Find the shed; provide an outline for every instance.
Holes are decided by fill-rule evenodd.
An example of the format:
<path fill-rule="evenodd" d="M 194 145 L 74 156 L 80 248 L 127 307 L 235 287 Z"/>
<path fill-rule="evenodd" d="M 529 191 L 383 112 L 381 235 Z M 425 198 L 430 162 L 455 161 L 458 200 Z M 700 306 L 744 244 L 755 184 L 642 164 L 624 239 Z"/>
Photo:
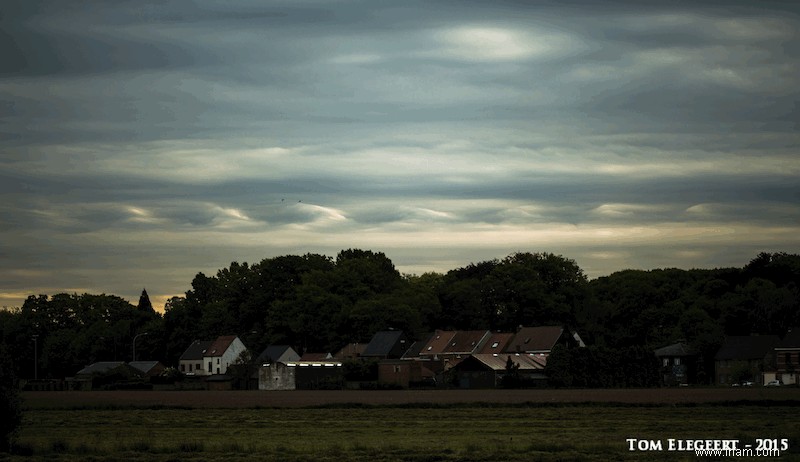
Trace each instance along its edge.
<path fill-rule="evenodd" d="M 456 376 L 459 388 L 496 388 L 502 384 L 503 377 L 510 373 L 507 366 L 510 359 L 515 368 L 520 384 L 527 386 L 545 384 L 547 379 L 544 373 L 544 369 L 546 365 L 546 356 L 539 354 L 521 354 L 475 354 L 463 360 L 452 369 Z"/>

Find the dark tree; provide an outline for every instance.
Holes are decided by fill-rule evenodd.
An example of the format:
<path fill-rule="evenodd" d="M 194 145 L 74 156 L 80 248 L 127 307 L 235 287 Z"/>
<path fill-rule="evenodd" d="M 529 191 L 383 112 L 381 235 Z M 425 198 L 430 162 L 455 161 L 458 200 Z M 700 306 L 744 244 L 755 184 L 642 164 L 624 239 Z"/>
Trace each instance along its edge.
<path fill-rule="evenodd" d="M 140 311 L 152 312 L 153 313 L 155 312 L 150 300 L 148 294 L 144 288 L 141 294 L 137 307 Z"/>

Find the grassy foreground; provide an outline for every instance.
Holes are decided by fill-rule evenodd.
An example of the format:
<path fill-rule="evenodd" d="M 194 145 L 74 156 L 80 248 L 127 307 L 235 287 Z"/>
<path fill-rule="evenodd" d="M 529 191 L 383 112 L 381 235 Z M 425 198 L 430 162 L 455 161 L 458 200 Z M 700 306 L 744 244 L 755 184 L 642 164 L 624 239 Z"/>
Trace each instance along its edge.
<path fill-rule="evenodd" d="M 27 409 L 17 443 L 19 454 L 0 456 L 0 460 L 20 460 L 243 461 L 279 460 L 284 461 L 542 461 L 575 460 L 598 461 L 617 460 L 697 460 L 693 452 L 629 452 L 626 438 L 661 440 L 669 438 L 702 439 L 736 439 L 752 443 L 758 438 L 790 438 L 790 452 L 779 460 L 800 460 L 800 421 L 796 417 L 800 408 L 783 404 L 773 405 L 624 406 L 616 405 L 483 406 L 364 407 L 229 409 L 141 408 Z"/>

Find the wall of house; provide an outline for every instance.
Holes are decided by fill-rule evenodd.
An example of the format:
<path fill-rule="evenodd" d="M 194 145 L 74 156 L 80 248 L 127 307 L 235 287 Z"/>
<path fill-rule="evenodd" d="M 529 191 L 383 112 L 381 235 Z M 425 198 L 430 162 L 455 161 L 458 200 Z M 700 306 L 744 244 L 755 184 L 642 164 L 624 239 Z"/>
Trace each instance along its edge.
<path fill-rule="evenodd" d="M 324 363 L 321 365 L 311 365 L 300 363 L 296 368 L 295 377 L 296 389 L 341 389 L 343 386 L 343 370 L 340 362 L 338 365 L 328 363 Z"/>
<path fill-rule="evenodd" d="M 294 366 L 290 367 L 283 363 L 278 362 L 265 366 L 259 367 L 259 377 L 258 390 L 292 390 L 296 389 L 295 372 L 297 368 Z"/>
<path fill-rule="evenodd" d="M 211 374 L 226 374 L 228 368 L 239 356 L 239 355 L 247 349 L 238 337 L 234 339 L 234 340 L 221 356 L 207 356 L 203 358 L 203 367 L 206 371 L 206 375 Z M 211 364 L 211 373 L 208 372 L 208 367 L 209 361 Z"/>
<path fill-rule="evenodd" d="M 227 368 L 236 361 L 236 360 L 246 349 L 245 345 L 241 341 L 237 336 L 227 350 L 223 354 L 221 360 L 222 365 L 220 373 L 224 374 L 227 372 Z"/>
<path fill-rule="evenodd" d="M 758 382 L 763 379 L 764 360 L 717 360 L 715 363 L 715 377 L 717 385 L 730 385 L 735 382 L 734 375 L 739 371 L 744 368 L 748 370 L 753 381 L 758 384 L 764 384 Z"/>
<path fill-rule="evenodd" d="M 411 380 L 411 366 L 410 362 L 402 363 L 398 361 L 388 361 L 379 363 L 378 368 L 378 381 L 379 385 L 396 385 L 404 388 L 408 388 Z"/>
<path fill-rule="evenodd" d="M 196 375 L 201 376 L 208 375 L 205 370 L 203 366 L 203 359 L 196 359 L 194 360 L 179 360 L 179 368 L 180 372 L 186 375 Z"/>

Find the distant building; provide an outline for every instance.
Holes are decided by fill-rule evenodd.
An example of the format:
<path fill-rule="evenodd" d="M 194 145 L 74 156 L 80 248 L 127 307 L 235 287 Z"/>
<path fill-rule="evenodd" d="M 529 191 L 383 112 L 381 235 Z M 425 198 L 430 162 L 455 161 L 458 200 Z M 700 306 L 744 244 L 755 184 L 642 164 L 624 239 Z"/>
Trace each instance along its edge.
<path fill-rule="evenodd" d="M 773 361 L 769 368 L 764 372 L 764 383 L 776 380 L 785 385 L 795 385 L 800 384 L 800 329 L 795 328 L 789 331 L 774 349 L 774 356 Z"/>
<path fill-rule="evenodd" d="M 203 358 L 206 351 L 212 343 L 212 341 L 207 341 L 195 340 L 184 352 L 179 359 L 179 368 L 180 372 L 186 375 L 207 375 L 207 374 L 203 367 Z"/>
<path fill-rule="evenodd" d="M 147 377 L 152 377 L 160 375 L 165 369 L 165 365 L 158 361 L 134 361 L 127 364 L 139 370 Z"/>
<path fill-rule="evenodd" d="M 687 385 L 695 382 L 696 372 L 696 362 L 697 354 L 690 349 L 684 342 L 678 342 L 658 349 L 654 352 L 660 363 L 662 380 L 666 386 Z"/>
<path fill-rule="evenodd" d="M 187 375 L 205 376 L 226 374 L 228 367 L 236 361 L 240 354 L 246 351 L 246 347 L 236 335 L 221 336 L 212 341 L 203 341 L 195 340 L 180 357 L 179 362 L 180 371 Z"/>
<path fill-rule="evenodd" d="M 577 332 L 573 332 L 561 326 L 539 326 L 537 327 L 522 327 L 514 336 L 507 346 L 505 352 L 516 353 L 549 354 L 556 345 L 561 345 L 568 348 L 579 347 L 585 346 Z"/>
<path fill-rule="evenodd" d="M 365 348 L 361 356 L 362 358 L 385 359 L 394 359 L 402 357 L 410 346 L 409 338 L 401 331 L 390 330 L 377 332 L 372 338 Z"/>
<path fill-rule="evenodd" d="M 515 374 L 519 385 L 530 386 L 546 384 L 547 380 L 544 371 L 547 361 L 546 356 L 542 354 L 514 353 L 506 353 L 502 354 L 477 354 L 464 359 L 451 370 L 455 375 L 459 388 L 496 388 L 502 385 L 504 376 L 511 373 Z M 509 372 L 508 366 L 510 360 L 514 370 Z"/>
<path fill-rule="evenodd" d="M 768 362 L 773 355 L 775 347 L 779 344 L 780 340 L 776 335 L 754 335 L 750 336 L 728 336 L 715 357 L 715 375 L 716 383 L 722 385 L 729 385 L 737 382 L 740 376 L 757 383 L 763 381 L 763 373 L 767 367 Z"/>
<path fill-rule="evenodd" d="M 262 365 L 259 369 L 259 390 L 271 391 L 305 389 L 341 389 L 344 385 L 342 363 L 338 361 L 297 361 L 288 363 L 276 362 Z"/>
<path fill-rule="evenodd" d="M 257 363 L 288 362 L 296 361 L 300 360 L 300 356 L 290 345 L 270 345 L 259 355 L 256 361 Z"/>

